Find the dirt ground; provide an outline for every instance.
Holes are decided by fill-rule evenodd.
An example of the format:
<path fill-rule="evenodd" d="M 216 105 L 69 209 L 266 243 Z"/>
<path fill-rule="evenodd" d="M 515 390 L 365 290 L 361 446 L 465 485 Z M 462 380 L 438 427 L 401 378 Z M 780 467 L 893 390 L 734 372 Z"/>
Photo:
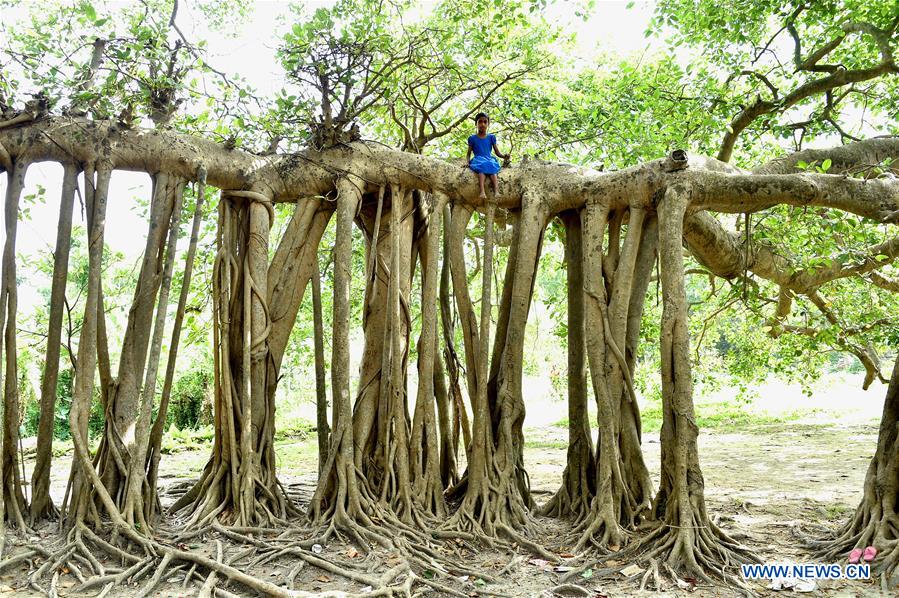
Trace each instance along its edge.
<path fill-rule="evenodd" d="M 701 432 L 699 445 L 709 510 L 724 529 L 740 538 L 767 562 L 814 562 L 793 533 L 797 526 L 836 526 L 850 515 L 859 499 L 865 469 L 876 445 L 876 422 L 832 423 L 819 419 L 756 427 L 739 433 Z M 499 580 L 496 584 L 459 576 L 434 578 L 469 595 L 486 594 L 521 597 L 554 596 L 547 591 L 558 585 L 560 574 L 527 553 L 515 555 L 462 546 L 457 548 L 457 559 Z M 555 490 L 564 465 L 567 430 L 552 426 L 528 429 L 525 458 L 536 499 L 543 503 Z M 307 503 L 314 487 L 315 439 L 279 442 L 280 478 L 301 505 Z M 197 476 L 206 459 L 206 450 L 189 450 L 163 457 L 161 488 L 183 488 L 185 481 Z M 594 596 L 660 595 L 654 591 L 638 592 L 639 576 L 629 579 L 617 571 L 577 581 Z M 311 591 L 329 590 L 360 591 L 361 586 L 307 565 L 297 580 L 296 588 Z M 377 554 L 367 559 L 338 540 L 323 547 L 320 556 L 381 572 L 391 555 Z M 825 596 L 880 595 L 873 582 L 839 582 L 822 582 L 812 595 Z M 29 568 L 23 565 L 19 570 L 5 571 L 0 576 L 0 595 L 38 595 L 23 582 Z M 567 552 L 566 524 L 542 518 L 543 531 L 537 540 L 560 553 Z M 196 595 L 197 583 L 184 587 L 185 571 L 181 571 L 152 595 L 169 597 Z M 283 579 L 296 561 L 281 560 L 249 569 L 275 583 Z M 659 446 L 656 433 L 644 439 L 645 458 L 658 484 Z M 69 467 L 68 457 L 57 458 L 53 476 L 55 497 L 58 503 Z M 693 594 L 697 596 L 741 595 L 733 588 L 700 585 Z M 49 544 L 55 537 L 55 526 L 49 525 L 33 532 L 27 539 Z M 190 548 L 215 556 L 212 534 L 191 544 Z M 77 585 L 70 575 L 60 578 L 60 596 Z M 767 582 L 752 585 L 756 595 L 771 596 L 780 593 L 766 589 Z M 124 587 L 110 595 L 135 596 L 139 587 Z M 420 596 L 438 596 L 442 594 L 418 585 Z M 688 593 L 673 586 L 661 595 L 680 595 Z M 248 596 L 234 583 L 227 590 Z M 174 499 L 171 493 L 164 494 L 166 503 Z M 231 545 L 232 555 L 240 549 Z"/>

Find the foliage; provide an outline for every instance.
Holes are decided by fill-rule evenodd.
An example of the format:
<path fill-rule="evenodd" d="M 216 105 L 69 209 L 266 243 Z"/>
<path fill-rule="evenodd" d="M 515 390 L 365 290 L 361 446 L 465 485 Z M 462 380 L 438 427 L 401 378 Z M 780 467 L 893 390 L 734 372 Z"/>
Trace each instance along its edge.
<path fill-rule="evenodd" d="M 197 361 L 191 364 L 191 368 L 180 376 L 174 383 L 168 415 L 168 422 L 178 430 L 198 429 L 203 425 L 211 423 L 211 406 L 212 364 L 208 362 Z"/>
<path fill-rule="evenodd" d="M 326 122 L 405 149 L 453 159 L 463 156 L 471 113 L 482 109 L 490 113 L 502 147 L 515 156 L 615 170 L 662 156 L 675 147 L 710 156 L 718 153 L 735 117 L 754 103 L 772 103 L 739 134 L 732 161 L 739 166 L 754 165 L 811 143 L 829 145 L 871 132 L 895 132 L 896 76 L 880 76 L 782 103 L 791 92 L 833 72 L 833 65 L 850 71 L 870 67 L 882 59 L 875 32 L 856 25 L 864 22 L 895 37 L 895 4 L 837 0 L 800 5 L 773 0 L 734 3 L 726 11 L 714 0 L 659 0 L 646 35 L 665 38 L 666 52 L 628 58 L 601 56 L 592 64 L 573 60 L 573 36 L 540 16 L 545 3 L 520 0 L 477 3 L 443 0 L 427 7 L 405 0 L 340 0 L 328 6 L 293 9 L 278 35 L 278 55 L 286 84 L 270 98 L 259 95 L 234 74 L 217 72 L 207 60 L 204 41 L 187 39 L 179 26 L 187 9 L 203 18 L 209 34 L 227 33 L 250 18 L 249 4 L 212 0 L 181 7 L 181 17 L 170 0 L 126 4 L 86 1 L 29 5 L 3 0 L 0 113 L 22 106 L 39 93 L 51 111 L 119 120 L 125 127 L 151 124 L 199 134 L 236 146 L 273 151 L 283 139 L 290 151 L 310 142 L 317 126 Z M 725 281 L 708 276 L 695 261 L 687 279 L 696 377 L 701 384 L 750 384 L 771 373 L 809 385 L 817 368 L 859 367 L 852 349 L 866 346 L 882 357 L 899 345 L 899 330 L 891 317 L 899 307 L 897 297 L 860 275 L 833 282 L 820 290 L 822 308 L 800 294 L 786 319 L 773 321 L 779 288 L 749 274 Z M 791 256 L 796 273 L 824 267 L 827 256 L 849 262 L 888 238 L 888 230 L 846 213 L 778 206 L 761 217 L 719 216 L 722 225 L 736 234 L 749 234 L 749 246 Z M 170 420 L 179 427 L 200 425 L 199 409 L 209 381 L 211 272 L 215 253 L 216 197 L 209 191 L 185 320 L 182 345 L 192 348 L 178 370 Z M 526 355 L 525 371 L 550 374 L 556 396 L 564 395 L 566 292 L 560 231 L 550 225 L 544 241 L 528 340 L 541 348 Z M 314 396 L 311 292 L 307 292 L 284 355 L 279 400 L 290 416 Z M 59 395 L 61 416 L 69 396 L 63 385 L 76 349 L 87 264 L 83 230 L 75 226 L 68 290 L 72 318 L 66 321 Z M 136 270 L 107 250 L 103 276 L 112 346 L 118 346 Z M 641 336 L 636 385 L 644 396 L 656 395 L 660 306 L 658 284 L 651 283 Z M 22 264 L 21 284 L 33 284 L 47 301 L 52 259 L 50 253 Z M 483 223 L 475 215 L 466 246 L 475 303 L 480 289 L 479 246 Z M 329 253 L 320 253 L 325 343 L 330 346 L 332 282 Z M 846 36 L 811 69 L 795 63 L 840 36 Z M 507 248 L 496 248 L 494 297 L 500 296 Z M 353 280 L 365 270 L 364 243 L 357 231 L 354 246 Z M 46 306 L 36 305 L 28 329 L 46 329 Z M 354 284 L 351 300 L 354 322 L 361 322 L 362 288 Z M 39 188 L 24 198 L 21 219 L 46 196 Z M 827 159 L 799 167 L 830 173 Z M 36 402 L 24 402 L 25 427 L 36 412 Z M 879 272 L 894 281 L 899 273 L 889 262 Z M 333 224 L 325 231 L 322 247 L 333 245 Z M 550 318 L 552 348 L 543 333 L 544 317 Z M 186 193 L 185 215 L 193 212 L 193 190 Z M 91 67 L 97 40 L 103 40 L 98 63 Z M 180 289 L 181 268 L 176 268 L 172 296 Z M 588 18 L 595 7 L 587 2 L 578 9 Z M 887 171 L 889 164 L 878 164 L 868 174 Z M 411 332 L 417 336 L 421 321 L 414 319 Z M 419 302 L 417 274 L 412 300 Z M 38 380 L 33 362 L 28 377 Z"/>

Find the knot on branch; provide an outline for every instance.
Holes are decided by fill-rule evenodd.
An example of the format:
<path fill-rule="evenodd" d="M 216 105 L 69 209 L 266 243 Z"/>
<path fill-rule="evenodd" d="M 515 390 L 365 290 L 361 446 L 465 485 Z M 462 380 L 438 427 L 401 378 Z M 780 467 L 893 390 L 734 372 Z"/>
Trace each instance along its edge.
<path fill-rule="evenodd" d="M 25 110 L 18 112 L 9 109 L 4 103 L 0 108 L 4 108 L 0 114 L 0 129 L 9 128 L 24 123 L 29 123 L 38 120 L 43 117 L 49 112 L 50 106 L 50 100 L 46 93 L 42 91 L 32 96 L 33 98 L 25 103 Z"/>
<path fill-rule="evenodd" d="M 686 150 L 680 149 L 675 149 L 668 155 L 663 164 L 665 172 L 671 172 L 686 169 L 688 165 L 688 156 Z"/>
<path fill-rule="evenodd" d="M 310 125 L 310 137 L 309 142 L 311 146 L 318 150 L 324 149 L 361 140 L 361 132 L 358 123 L 336 118 L 329 123 L 324 121 L 313 121 Z"/>

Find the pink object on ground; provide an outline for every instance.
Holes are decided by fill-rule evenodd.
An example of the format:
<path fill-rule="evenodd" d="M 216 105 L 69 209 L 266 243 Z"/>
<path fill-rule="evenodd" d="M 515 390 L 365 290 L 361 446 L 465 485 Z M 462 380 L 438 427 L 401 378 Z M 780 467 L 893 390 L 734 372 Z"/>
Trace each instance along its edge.
<path fill-rule="evenodd" d="M 862 556 L 865 562 L 870 562 L 874 560 L 877 554 L 877 549 L 873 546 L 869 546 L 865 548 Z"/>
<path fill-rule="evenodd" d="M 855 564 L 859 563 L 863 553 L 862 549 L 858 548 L 854 548 L 849 554 L 848 559 L 849 564 Z"/>

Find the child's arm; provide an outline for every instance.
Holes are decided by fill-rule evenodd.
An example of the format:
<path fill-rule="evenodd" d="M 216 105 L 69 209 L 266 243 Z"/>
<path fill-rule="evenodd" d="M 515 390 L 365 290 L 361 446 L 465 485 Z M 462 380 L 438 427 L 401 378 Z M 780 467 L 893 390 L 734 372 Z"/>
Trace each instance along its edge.
<path fill-rule="evenodd" d="M 498 156 L 504 159 L 504 160 L 508 160 L 510 156 L 510 154 L 503 154 L 499 149 L 496 143 L 493 144 L 493 149 L 497 156 Z"/>
<path fill-rule="evenodd" d="M 470 161 L 472 153 L 472 147 L 470 143 L 468 145 L 466 159 L 466 165 L 470 166 Z"/>

